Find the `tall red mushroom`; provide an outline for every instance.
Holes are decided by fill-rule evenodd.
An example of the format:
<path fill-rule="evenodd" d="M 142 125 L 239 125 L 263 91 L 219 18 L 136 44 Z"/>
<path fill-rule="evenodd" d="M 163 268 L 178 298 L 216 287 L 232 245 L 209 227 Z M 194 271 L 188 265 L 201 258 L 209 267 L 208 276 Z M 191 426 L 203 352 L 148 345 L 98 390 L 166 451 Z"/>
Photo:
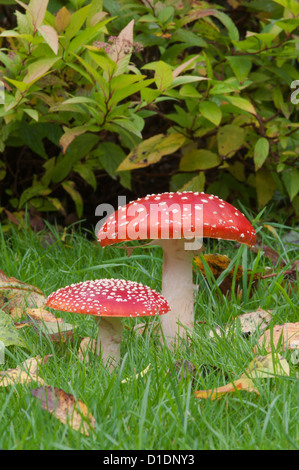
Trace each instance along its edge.
<path fill-rule="evenodd" d="M 170 309 L 169 305 L 162 295 L 153 290 L 148 287 L 136 282 L 117 279 L 101 279 L 82 282 L 61 288 L 48 296 L 46 303 L 47 306 L 57 310 L 83 314 L 94 315 L 99 323 L 96 353 L 101 356 L 104 363 L 110 361 L 119 362 L 120 358 L 120 346 L 123 328 L 121 318 L 126 317 L 152 316 L 166 314 Z"/>
<path fill-rule="evenodd" d="M 169 346 L 176 340 L 177 336 L 184 337 L 188 329 L 192 333 L 194 321 L 194 308 L 192 274 L 192 266 L 193 250 L 200 251 L 202 244 L 202 239 L 206 237 L 220 239 L 233 240 L 250 245 L 255 244 L 256 238 L 255 230 L 243 214 L 233 206 L 216 196 L 195 192 L 178 192 L 149 195 L 125 205 L 109 216 L 98 232 L 98 241 L 102 247 L 116 243 L 131 240 L 152 239 L 155 245 L 159 244 L 163 249 L 162 295 L 166 298 L 171 308 L 171 312 L 161 318 L 162 330 Z M 190 243 L 192 239 L 196 239 L 196 243 Z"/>

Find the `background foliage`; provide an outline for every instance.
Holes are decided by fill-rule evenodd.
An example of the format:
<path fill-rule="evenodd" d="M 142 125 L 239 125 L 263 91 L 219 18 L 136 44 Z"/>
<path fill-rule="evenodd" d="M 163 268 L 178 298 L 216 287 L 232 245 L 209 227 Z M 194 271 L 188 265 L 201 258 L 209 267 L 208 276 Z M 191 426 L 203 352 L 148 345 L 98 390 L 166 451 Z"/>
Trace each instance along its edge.
<path fill-rule="evenodd" d="M 26 206 L 29 211 L 32 225 L 39 227 L 44 216 L 66 225 L 83 217 L 93 224 L 96 206 L 101 203 L 117 204 L 117 195 L 124 194 L 130 199 L 150 193 L 171 190 L 193 190 L 216 194 L 236 204 L 238 200 L 256 212 L 268 204 L 272 205 L 271 218 L 278 218 L 278 208 L 291 221 L 299 215 L 299 104 L 298 45 L 299 5 L 296 0 L 239 1 L 213 2 L 174 0 L 157 1 L 153 0 L 73 0 L 66 4 L 57 0 L 35 0 L 27 1 L 1 0 L 0 5 L 0 79 L 4 84 L 5 104 L 0 106 L 0 216 L 4 225 L 8 220 L 22 226 Z"/>

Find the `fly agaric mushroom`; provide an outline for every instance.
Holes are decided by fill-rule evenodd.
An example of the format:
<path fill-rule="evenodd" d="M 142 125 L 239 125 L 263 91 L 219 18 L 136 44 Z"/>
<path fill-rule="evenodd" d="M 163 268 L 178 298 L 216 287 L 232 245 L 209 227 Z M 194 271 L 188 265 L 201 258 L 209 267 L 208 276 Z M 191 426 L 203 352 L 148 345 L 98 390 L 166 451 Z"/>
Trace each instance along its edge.
<path fill-rule="evenodd" d="M 120 357 L 120 345 L 123 328 L 121 318 L 126 317 L 153 316 L 167 313 L 170 309 L 169 305 L 162 295 L 148 287 L 136 282 L 117 279 L 100 279 L 82 282 L 61 288 L 48 296 L 46 303 L 47 306 L 57 310 L 83 314 L 95 315 L 98 322 L 99 322 L 96 351 L 98 355 L 102 354 L 102 358 L 104 363 L 111 359 L 119 363 Z"/>
<path fill-rule="evenodd" d="M 243 214 L 233 206 L 216 196 L 195 192 L 179 192 L 148 195 L 131 202 L 110 215 L 102 226 L 98 233 L 98 241 L 102 247 L 116 243 L 131 240 L 152 239 L 151 245 L 160 245 L 163 249 L 162 295 L 167 299 L 171 309 L 169 314 L 161 318 L 162 331 L 169 347 L 178 337 L 185 337 L 187 328 L 193 332 L 194 318 L 194 292 L 192 278 L 192 260 L 194 251 L 200 252 L 202 248 L 202 239 L 206 237 L 220 239 L 233 240 L 250 245 L 254 245 L 256 240 L 255 230 Z M 197 242 L 189 244 L 193 238 Z"/>

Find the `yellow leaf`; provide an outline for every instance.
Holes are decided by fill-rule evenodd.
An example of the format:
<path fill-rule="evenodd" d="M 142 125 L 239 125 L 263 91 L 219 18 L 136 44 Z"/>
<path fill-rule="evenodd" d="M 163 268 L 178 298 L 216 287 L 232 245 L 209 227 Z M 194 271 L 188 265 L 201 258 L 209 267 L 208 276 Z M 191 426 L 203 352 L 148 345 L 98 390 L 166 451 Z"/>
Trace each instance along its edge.
<path fill-rule="evenodd" d="M 35 320 L 40 321 L 49 322 L 62 323 L 65 321 L 61 318 L 58 318 L 50 312 L 49 311 L 42 308 L 26 308 L 26 312 L 29 317 Z"/>
<path fill-rule="evenodd" d="M 135 147 L 120 165 L 117 170 L 118 171 L 132 170 L 145 167 L 151 164 L 156 163 L 165 155 L 171 154 L 177 151 L 185 142 L 185 137 L 179 133 L 174 133 L 167 136 L 163 134 L 159 134 L 141 142 L 137 147 Z"/>
<path fill-rule="evenodd" d="M 215 389 L 195 391 L 194 393 L 196 398 L 208 399 L 215 400 L 228 393 L 233 393 L 239 390 L 244 390 L 250 392 L 256 392 L 259 396 L 259 391 L 255 387 L 253 383 L 250 379 L 246 378 L 240 378 L 233 382 Z"/>
<path fill-rule="evenodd" d="M 282 325 L 276 325 L 271 329 L 266 330 L 260 338 L 258 342 L 259 346 L 265 348 L 269 352 L 277 350 L 284 351 L 287 349 L 297 349 L 299 340 L 299 322 L 294 323 L 286 323 Z M 255 354 L 258 350 L 258 347 L 255 345 L 254 350 Z"/>
<path fill-rule="evenodd" d="M 242 374 L 240 378 L 245 378 L 249 376 L 251 378 L 265 378 L 274 377 L 277 375 L 289 376 L 289 366 L 287 362 L 283 357 L 276 353 L 270 353 L 265 356 L 257 356 L 251 361 L 244 374 Z"/>
<path fill-rule="evenodd" d="M 0 387 L 6 387 L 11 385 L 20 384 L 26 385 L 31 382 L 34 381 L 41 385 L 45 384 L 44 380 L 38 376 L 38 367 L 47 361 L 47 359 L 52 355 L 49 355 L 42 358 L 39 356 L 33 357 L 28 359 L 22 363 L 15 369 L 9 369 L 6 371 L 0 371 Z"/>
<path fill-rule="evenodd" d="M 196 398 L 208 399 L 215 400 L 228 393 L 233 393 L 239 390 L 244 390 L 249 392 L 253 392 L 260 395 L 260 393 L 254 383 L 253 379 L 270 378 L 278 375 L 289 376 L 289 366 L 286 360 L 278 354 L 273 354 L 271 353 L 266 356 L 258 356 L 253 359 L 248 366 L 243 374 L 236 380 L 223 386 L 208 390 L 201 390 L 194 392 Z"/>

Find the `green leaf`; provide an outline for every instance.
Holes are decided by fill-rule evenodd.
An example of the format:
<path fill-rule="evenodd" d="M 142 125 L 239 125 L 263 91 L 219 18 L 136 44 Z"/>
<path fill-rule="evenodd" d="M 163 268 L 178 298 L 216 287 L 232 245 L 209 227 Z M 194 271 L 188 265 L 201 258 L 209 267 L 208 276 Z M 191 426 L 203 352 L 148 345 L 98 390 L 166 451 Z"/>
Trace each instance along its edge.
<path fill-rule="evenodd" d="M 188 84 L 181 86 L 179 93 L 182 97 L 193 98 L 199 98 L 202 96 L 198 92 L 195 87 L 189 84 Z"/>
<path fill-rule="evenodd" d="M 34 62 L 28 66 L 27 73 L 23 80 L 24 84 L 29 84 L 30 86 L 37 80 L 45 75 L 53 66 L 59 59 L 60 58 L 47 58 L 45 59 L 41 59 L 37 61 Z"/>
<path fill-rule="evenodd" d="M 245 134 L 244 130 L 240 127 L 235 125 L 229 124 L 220 128 L 217 134 L 218 150 L 220 155 L 227 158 L 231 158 L 236 152 L 243 144 L 245 140 Z"/>
<path fill-rule="evenodd" d="M 34 152 L 42 157 L 42 158 L 47 159 L 47 154 L 43 143 L 43 139 L 45 135 L 42 127 L 41 127 L 36 123 L 32 122 L 29 124 L 22 121 L 22 125 L 18 129 L 18 137 L 22 138 L 23 143 L 27 145 Z"/>
<path fill-rule="evenodd" d="M 256 112 L 254 107 L 251 102 L 244 98 L 232 96 L 222 96 L 223 100 L 227 101 L 238 108 L 239 108 L 249 113 L 256 115 Z"/>
<path fill-rule="evenodd" d="M 30 108 L 27 108 L 22 110 L 27 114 L 33 119 L 36 121 L 40 120 L 39 119 L 39 115 L 38 111 L 34 110 Z"/>
<path fill-rule="evenodd" d="M 215 153 L 205 149 L 193 149 L 182 157 L 180 164 L 180 171 L 187 171 L 204 170 L 216 167 L 221 163 L 220 157 Z"/>
<path fill-rule="evenodd" d="M 118 171 L 129 170 L 146 167 L 151 164 L 156 163 L 165 155 L 171 154 L 177 151 L 185 142 L 185 137 L 179 133 L 174 133 L 167 136 L 163 134 L 159 134 L 141 142 L 127 157 L 121 164 L 118 169 Z"/>
<path fill-rule="evenodd" d="M 114 89 L 111 99 L 109 101 L 109 105 L 110 107 L 114 106 L 121 101 L 130 96 L 140 91 L 145 88 L 149 85 L 153 83 L 153 82 L 153 79 L 143 80 L 121 89 Z"/>
<path fill-rule="evenodd" d="M 158 22 L 165 23 L 169 22 L 172 18 L 175 12 L 174 8 L 170 6 L 165 6 L 159 11 L 157 19 L 158 19 Z"/>
<path fill-rule="evenodd" d="M 79 60 L 86 70 L 94 80 L 97 84 L 98 83 L 105 97 L 105 99 L 107 99 L 109 94 L 108 84 L 99 73 L 98 71 L 93 68 L 90 64 L 81 57 L 74 53 L 70 53 L 73 55 Z"/>
<path fill-rule="evenodd" d="M 161 61 L 157 61 L 159 62 L 154 62 L 150 63 L 145 66 L 142 67 L 142 69 L 150 70 L 154 70 L 155 71 L 155 75 L 154 79 L 158 90 L 163 91 L 170 87 L 173 81 L 173 75 L 171 67 L 165 62 Z"/>
<path fill-rule="evenodd" d="M 4 345 L 5 347 L 12 346 L 27 347 L 25 342 L 21 337 L 19 331 L 15 328 L 13 320 L 7 313 L 0 312 L 0 340 Z"/>
<path fill-rule="evenodd" d="M 258 205 L 260 208 L 265 206 L 272 198 L 276 188 L 276 184 L 272 176 L 270 171 L 262 167 L 256 174 L 256 179 L 255 177 Z"/>
<path fill-rule="evenodd" d="M 99 141 L 99 136 L 95 134 L 83 133 L 76 138 L 70 145 L 67 150 L 65 157 L 60 156 L 60 158 L 56 164 L 51 174 L 52 182 L 57 183 L 66 178 L 73 168 L 75 164 L 85 157 L 97 144 Z"/>
<path fill-rule="evenodd" d="M 126 157 L 126 155 L 120 146 L 116 145 L 115 143 L 109 142 L 101 142 L 93 152 L 92 155 L 97 157 L 100 163 L 108 174 L 109 174 L 111 178 L 116 179 L 117 177 L 117 169 L 121 163 Z"/>
<path fill-rule="evenodd" d="M 82 31 L 74 38 L 72 40 L 69 45 L 67 49 L 68 52 L 77 52 L 84 45 L 88 48 L 93 46 L 88 46 L 89 43 L 97 38 L 102 29 L 103 31 L 105 26 L 105 25 L 111 21 L 112 19 L 110 18 L 96 24 L 95 26 L 88 28 L 87 28 Z"/>
<path fill-rule="evenodd" d="M 29 87 L 28 84 L 23 82 L 8 78 L 9 77 L 4 77 L 4 79 L 16 87 L 21 93 L 25 92 L 28 88 Z"/>
<path fill-rule="evenodd" d="M 189 181 L 182 186 L 179 190 L 184 191 L 203 192 L 205 187 L 205 176 L 204 172 L 200 172 L 199 174 L 194 177 Z"/>
<path fill-rule="evenodd" d="M 96 64 L 103 70 L 108 74 L 108 77 L 112 77 L 117 68 L 117 64 L 113 61 L 107 56 L 103 54 L 95 53 L 89 50 L 89 54 Z"/>
<path fill-rule="evenodd" d="M 75 189 L 75 183 L 72 181 L 66 181 L 62 183 L 62 186 L 66 192 L 70 195 L 75 204 L 76 209 L 76 213 L 80 219 L 83 213 L 83 201 L 82 197 L 79 192 Z"/>
<path fill-rule="evenodd" d="M 76 163 L 73 167 L 73 170 L 79 174 L 94 190 L 96 190 L 97 184 L 95 176 L 93 171 L 88 165 L 85 161 L 84 163 L 78 162 L 80 163 Z"/>
<path fill-rule="evenodd" d="M 199 104 L 199 109 L 202 115 L 207 119 L 217 126 L 220 124 L 222 118 L 222 114 L 221 110 L 217 105 L 216 103 L 209 101 L 204 101 Z"/>
<path fill-rule="evenodd" d="M 257 140 L 257 141 L 255 145 L 254 152 L 254 157 L 255 171 L 259 170 L 263 165 L 268 156 L 269 152 L 269 142 L 266 138 L 262 137 Z"/>
<path fill-rule="evenodd" d="M 184 76 L 179 76 L 174 78 L 173 80 L 170 88 L 174 88 L 174 87 L 186 84 L 200 81 L 205 80 L 209 80 L 205 77 L 202 77 L 190 75 L 182 75 Z"/>
<path fill-rule="evenodd" d="M 19 203 L 19 208 L 21 208 L 31 199 L 32 199 L 37 196 L 48 196 L 51 192 L 51 190 L 40 184 L 27 188 L 22 194 Z"/>
<path fill-rule="evenodd" d="M 90 10 L 89 10 L 87 18 L 86 23 L 88 27 L 93 26 L 96 24 L 96 20 L 99 16 L 101 20 L 103 18 L 100 16 L 100 12 L 101 13 L 105 14 L 107 12 L 103 12 L 103 1 L 101 0 L 92 0 L 91 3 Z"/>
<path fill-rule="evenodd" d="M 88 5 L 84 7 L 75 12 L 71 15 L 71 20 L 69 25 L 66 29 L 65 32 L 65 36 L 68 40 L 74 37 L 81 28 L 83 25 L 86 19 L 90 9 L 90 5 Z"/>
<path fill-rule="evenodd" d="M 239 33 L 234 23 L 230 17 L 224 13 L 219 11 L 214 11 L 214 16 L 216 16 L 228 30 L 229 36 L 232 41 L 239 41 Z"/>
<path fill-rule="evenodd" d="M 284 171 L 282 174 L 282 178 L 287 191 L 291 201 L 293 201 L 293 200 L 299 192 L 299 170 L 295 168 L 288 171 Z"/>
<path fill-rule="evenodd" d="M 246 78 L 247 78 L 252 66 L 252 60 L 246 57 L 238 56 L 228 56 L 227 59 L 235 75 L 241 84 L 242 83 L 243 83 Z"/>

